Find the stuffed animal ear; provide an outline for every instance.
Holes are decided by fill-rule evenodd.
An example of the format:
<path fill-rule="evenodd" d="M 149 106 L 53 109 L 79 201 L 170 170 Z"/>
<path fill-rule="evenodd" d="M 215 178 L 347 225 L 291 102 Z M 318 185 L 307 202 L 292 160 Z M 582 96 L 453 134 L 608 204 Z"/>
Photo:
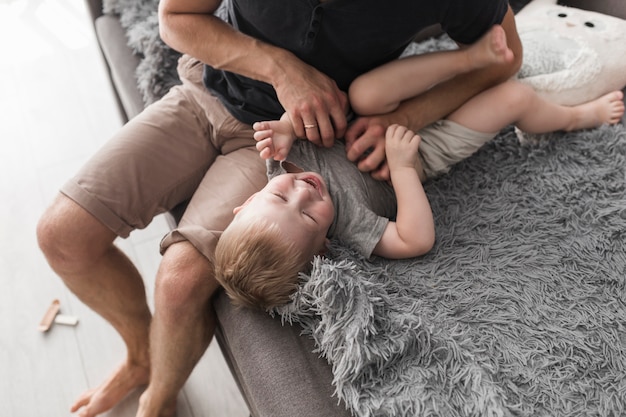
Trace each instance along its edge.
<path fill-rule="evenodd" d="M 604 14 L 556 4 L 556 0 L 533 0 L 516 15 L 516 21 L 521 40 L 524 46 L 524 61 L 518 76 L 519 80 L 530 85 L 541 95 L 560 104 L 575 105 L 591 100 L 611 91 L 623 89 L 626 85 L 626 20 Z"/>

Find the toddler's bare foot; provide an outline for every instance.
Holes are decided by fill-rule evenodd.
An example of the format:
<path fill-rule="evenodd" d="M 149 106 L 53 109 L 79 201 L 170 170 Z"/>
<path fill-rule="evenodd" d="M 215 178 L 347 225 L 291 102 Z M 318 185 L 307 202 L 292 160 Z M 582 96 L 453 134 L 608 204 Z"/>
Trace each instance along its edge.
<path fill-rule="evenodd" d="M 116 405 L 127 395 L 135 389 L 148 383 L 149 377 L 149 371 L 148 367 L 126 362 L 117 368 L 109 378 L 99 386 L 84 392 L 72 406 L 70 411 L 73 413 L 79 411 L 78 417 L 94 417 L 112 408 Z"/>
<path fill-rule="evenodd" d="M 471 68 L 478 69 L 493 64 L 504 63 L 512 61 L 514 57 L 512 50 L 508 46 L 504 29 L 499 24 L 490 29 L 481 39 L 467 49 L 469 65 Z"/>
<path fill-rule="evenodd" d="M 606 94 L 597 99 L 574 107 L 576 111 L 574 119 L 568 131 L 598 127 L 603 124 L 615 124 L 619 122 L 624 114 L 625 108 L 623 101 L 623 91 L 617 90 Z"/>

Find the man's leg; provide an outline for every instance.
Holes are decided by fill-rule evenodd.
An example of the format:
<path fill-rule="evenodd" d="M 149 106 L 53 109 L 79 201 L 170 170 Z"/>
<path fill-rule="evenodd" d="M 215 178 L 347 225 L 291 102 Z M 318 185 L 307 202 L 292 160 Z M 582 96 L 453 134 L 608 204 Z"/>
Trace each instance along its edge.
<path fill-rule="evenodd" d="M 219 286 L 213 275 L 212 261 L 215 246 L 222 231 L 232 221 L 233 209 L 266 184 L 265 164 L 256 151 L 251 128 L 237 123 L 229 123 L 234 126 L 233 130 L 241 129 L 242 140 L 233 139 L 231 134 L 225 134 L 229 143 L 219 147 L 232 152 L 218 157 L 207 172 L 187 208 L 178 228 L 170 233 L 162 242 L 162 247 L 165 251 L 158 273 L 155 291 L 155 310 L 150 333 L 151 357 L 151 381 L 141 398 L 137 417 L 169 417 L 175 412 L 177 395 L 212 339 L 215 323 L 213 310 L 210 304 L 210 299 Z M 246 145 L 235 150 L 230 147 Z"/>
<path fill-rule="evenodd" d="M 153 378 L 141 399 L 137 416 L 171 416 L 175 414 L 176 406 L 176 397 L 193 369 L 205 351 L 213 336 L 215 323 L 214 314 L 209 302 L 211 296 L 217 288 L 217 283 L 212 278 L 211 263 L 188 242 L 180 242 L 172 245 L 165 253 L 158 272 L 155 293 L 155 312 L 150 334 L 151 342 L 151 366 Z"/>
<path fill-rule="evenodd" d="M 151 316 L 146 300 L 143 282 L 135 267 L 121 251 L 112 244 L 116 235 L 94 217 L 64 195 L 60 195 L 46 212 L 38 226 L 39 244 L 51 267 L 80 299 L 109 322 L 121 336 L 127 346 L 127 358 L 100 387 L 84 392 L 71 408 L 72 413 L 81 408 L 80 417 L 94 416 L 111 408 L 136 387 L 147 383 L 149 378 L 148 329 Z"/>
<path fill-rule="evenodd" d="M 151 318 L 141 277 L 133 265 L 112 243 L 117 236 L 126 237 L 134 230 L 146 227 L 155 216 L 190 198 L 219 153 L 207 134 L 213 122 L 199 117 L 207 106 L 193 98 L 194 94 L 211 97 L 201 86 L 202 67 L 182 59 L 179 68 L 183 85 L 175 87 L 162 99 L 131 120 L 88 161 L 78 174 L 63 186 L 62 194 L 46 212 L 39 224 L 38 235 L 41 247 L 53 268 L 80 299 L 110 322 L 123 338 L 129 355 L 106 382 L 82 395 L 72 408 L 83 417 L 92 417 L 111 408 L 136 387 L 148 383 L 151 372 L 149 361 L 149 329 Z"/>

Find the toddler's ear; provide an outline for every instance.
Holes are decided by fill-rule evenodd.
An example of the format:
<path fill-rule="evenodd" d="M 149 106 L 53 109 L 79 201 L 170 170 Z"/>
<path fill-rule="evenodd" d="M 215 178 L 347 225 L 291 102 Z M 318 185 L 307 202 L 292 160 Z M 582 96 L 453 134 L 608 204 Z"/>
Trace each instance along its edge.
<path fill-rule="evenodd" d="M 328 249 L 330 245 L 330 240 L 327 238 L 326 237 L 324 244 L 324 245 L 319 251 L 317 254 L 321 256 L 325 256 L 328 251 Z"/>
<path fill-rule="evenodd" d="M 251 202 L 258 192 L 257 192 L 253 194 L 242 204 L 243 205 L 238 206 L 233 209 L 233 214 L 237 214 L 247 205 Z"/>

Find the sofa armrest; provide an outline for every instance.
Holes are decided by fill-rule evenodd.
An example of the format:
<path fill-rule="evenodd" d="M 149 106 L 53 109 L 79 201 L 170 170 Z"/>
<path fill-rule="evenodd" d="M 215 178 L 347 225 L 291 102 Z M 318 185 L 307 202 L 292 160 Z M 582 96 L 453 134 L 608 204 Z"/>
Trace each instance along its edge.
<path fill-rule="evenodd" d="M 135 72 L 141 58 L 135 54 L 127 44 L 126 34 L 117 17 L 109 14 L 103 14 L 95 20 L 94 25 L 100 48 L 104 57 L 119 107 L 123 123 L 141 112 L 144 107 L 143 99 L 137 85 Z"/>
<path fill-rule="evenodd" d="M 96 19 L 101 16 L 103 15 L 103 0 L 85 0 L 88 10 L 90 16 L 93 24 L 94 23 L 95 24 Z"/>

